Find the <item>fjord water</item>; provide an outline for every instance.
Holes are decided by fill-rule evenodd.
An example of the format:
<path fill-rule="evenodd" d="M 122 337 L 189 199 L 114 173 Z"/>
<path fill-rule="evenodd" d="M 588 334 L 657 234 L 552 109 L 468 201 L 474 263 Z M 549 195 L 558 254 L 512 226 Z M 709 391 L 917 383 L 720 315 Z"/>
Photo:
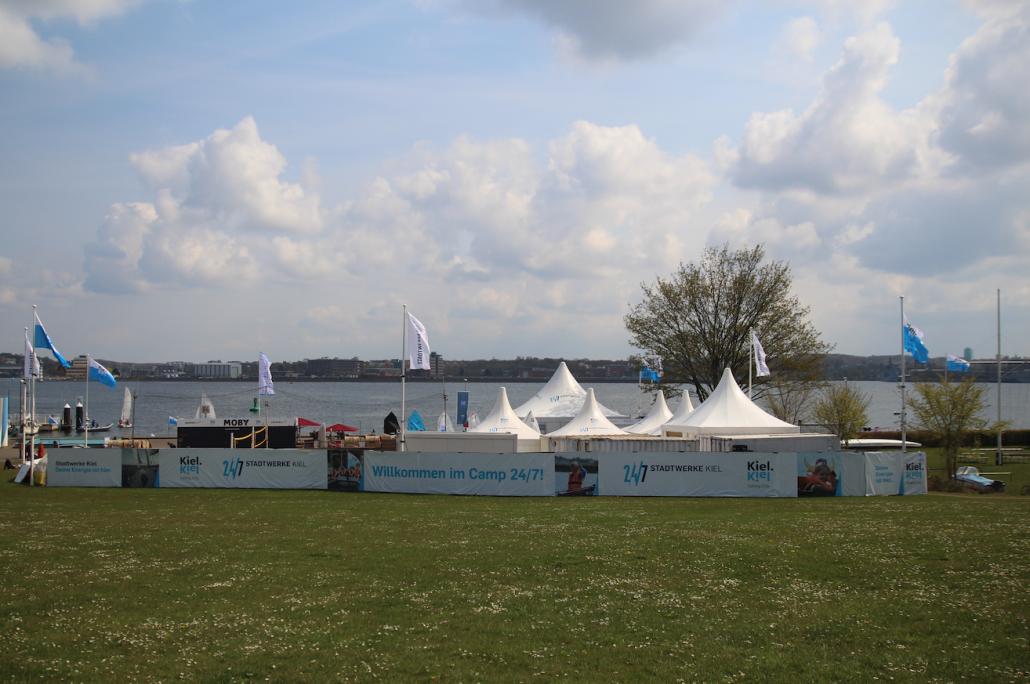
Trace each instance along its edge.
<path fill-rule="evenodd" d="M 89 388 L 89 412 L 100 424 L 117 423 L 126 385 L 137 395 L 135 415 L 135 435 L 168 435 L 174 432 L 168 421 L 169 417 L 193 418 L 203 392 L 211 398 L 219 417 L 247 416 L 256 394 L 255 384 L 250 382 L 162 381 L 128 381 L 111 390 L 95 382 Z M 276 381 L 276 396 L 261 398 L 269 404 L 263 410 L 265 415 L 276 418 L 291 418 L 299 416 L 326 423 L 342 422 L 358 428 L 363 432 L 381 431 L 384 417 L 391 411 L 400 414 L 400 382 L 298 382 Z M 418 410 L 431 430 L 444 407 L 443 394 L 446 388 L 448 413 L 454 417 L 457 391 L 467 388 L 462 382 L 408 382 L 407 387 L 407 411 Z M 894 383 L 851 381 L 849 385 L 870 396 L 869 426 L 896 430 L 900 402 L 898 389 Z M 59 419 L 65 402 L 74 407 L 77 399 L 85 398 L 84 382 L 47 381 L 37 384 L 36 415 L 42 423 L 49 414 Z M 601 403 L 628 416 L 644 415 L 651 405 L 651 397 L 642 393 L 635 383 L 600 383 L 593 386 Z M 512 406 L 517 407 L 542 387 L 542 383 L 477 383 L 468 383 L 471 407 L 484 417 L 494 403 L 499 386 L 506 386 Z M 1014 428 L 1030 428 L 1030 384 L 1002 383 L 1002 417 Z M 20 379 L 0 379 L 0 395 L 9 396 L 13 424 L 19 405 Z M 985 384 L 987 404 L 986 419 L 995 420 L 996 386 Z M 669 401 L 673 410 L 679 400 Z M 110 434 L 119 434 L 116 427 Z"/>

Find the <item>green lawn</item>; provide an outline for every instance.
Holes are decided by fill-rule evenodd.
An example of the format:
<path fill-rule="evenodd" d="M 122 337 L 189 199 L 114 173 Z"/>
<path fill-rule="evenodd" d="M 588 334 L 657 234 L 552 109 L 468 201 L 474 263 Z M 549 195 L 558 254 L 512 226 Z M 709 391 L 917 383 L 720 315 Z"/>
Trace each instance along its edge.
<path fill-rule="evenodd" d="M 1030 677 L 1027 636 L 1030 613 L 1030 498 L 1011 496 L 941 495 L 901 498 L 802 500 L 654 499 L 501 499 L 275 491 L 31 489 L 3 483 L 0 487 L 0 551 L 6 591 L 0 614 L 3 643 L 0 679 L 151 680 L 527 680 L 564 676 L 574 680 L 946 680 L 1013 681 Z"/>

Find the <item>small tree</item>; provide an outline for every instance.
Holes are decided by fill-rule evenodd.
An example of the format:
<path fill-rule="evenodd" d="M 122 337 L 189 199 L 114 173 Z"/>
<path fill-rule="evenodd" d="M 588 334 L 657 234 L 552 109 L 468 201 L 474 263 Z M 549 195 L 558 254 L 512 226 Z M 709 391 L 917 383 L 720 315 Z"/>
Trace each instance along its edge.
<path fill-rule="evenodd" d="M 814 406 L 813 413 L 816 422 L 830 428 L 846 445 L 868 422 L 868 408 L 871 398 L 858 390 L 845 385 L 831 385 L 824 389 L 822 396 Z"/>
<path fill-rule="evenodd" d="M 767 378 L 767 391 L 765 397 L 771 414 L 780 419 L 793 424 L 798 424 L 806 420 L 809 413 L 809 405 L 816 392 L 824 387 L 825 383 L 814 379 L 799 379 L 779 373 Z"/>
<path fill-rule="evenodd" d="M 907 401 L 919 427 L 938 436 L 945 458 L 945 465 L 949 478 L 953 478 L 957 469 L 957 457 L 963 438 L 969 431 L 986 428 L 989 422 L 981 416 L 985 408 L 985 388 L 976 384 L 970 376 L 960 382 L 950 382 L 947 378 L 935 383 L 919 383 L 915 385 L 915 395 Z"/>

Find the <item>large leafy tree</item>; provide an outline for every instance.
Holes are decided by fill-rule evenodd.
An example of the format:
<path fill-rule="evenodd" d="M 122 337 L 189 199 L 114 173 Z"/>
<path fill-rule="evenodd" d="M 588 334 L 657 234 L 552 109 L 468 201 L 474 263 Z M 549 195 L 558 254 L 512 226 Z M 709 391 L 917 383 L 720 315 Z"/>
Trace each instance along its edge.
<path fill-rule="evenodd" d="M 791 270 L 786 262 L 766 261 L 763 245 L 734 251 L 725 246 L 707 248 L 700 261 L 681 265 L 671 276 L 642 285 L 643 300 L 632 307 L 625 319 L 631 342 L 648 356 L 661 356 L 665 373 L 661 384 L 690 384 L 703 401 L 718 383 L 724 368 L 729 367 L 739 382 L 747 378 L 752 330 L 757 334 L 765 350 L 770 368 L 780 383 L 797 383 L 802 386 L 822 378 L 822 359 L 831 347 L 823 342 L 808 318 L 809 310 L 793 295 Z M 768 388 L 767 379 L 755 378 L 755 397 L 763 396 Z"/>
<path fill-rule="evenodd" d="M 982 417 L 985 406 L 985 387 L 979 387 L 971 377 L 959 382 L 949 382 L 946 378 L 936 383 L 916 383 L 914 396 L 909 398 L 907 404 L 912 411 L 919 427 L 938 436 L 945 459 L 945 467 L 950 478 L 954 478 L 957 467 L 957 457 L 964 436 L 970 431 L 987 427 L 989 422 Z"/>

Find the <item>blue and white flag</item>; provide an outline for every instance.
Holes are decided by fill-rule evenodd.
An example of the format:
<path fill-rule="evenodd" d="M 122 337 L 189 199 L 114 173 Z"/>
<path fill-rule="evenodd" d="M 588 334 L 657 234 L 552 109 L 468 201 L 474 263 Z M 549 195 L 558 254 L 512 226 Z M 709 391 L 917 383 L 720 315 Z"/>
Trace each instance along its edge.
<path fill-rule="evenodd" d="M 647 382 L 654 383 L 660 382 L 663 374 L 661 361 L 660 357 L 655 357 L 651 360 L 643 359 L 641 369 L 639 375 L 639 383 Z"/>
<path fill-rule="evenodd" d="M 27 329 L 25 332 L 25 346 L 23 360 L 23 378 L 28 379 L 35 377 L 41 380 L 42 378 L 40 362 L 30 342 Z"/>
<path fill-rule="evenodd" d="M 968 372 L 970 369 L 970 364 L 967 360 L 952 354 L 947 354 L 946 363 L 946 370 L 954 372 Z"/>
<path fill-rule="evenodd" d="M 34 313 L 35 324 L 34 335 L 34 347 L 49 349 L 52 353 L 57 361 L 65 368 L 71 368 L 71 365 L 65 358 L 56 348 L 41 322 L 38 313 Z"/>
<path fill-rule="evenodd" d="M 407 313 L 407 353 L 411 369 L 431 370 L 430 356 L 431 352 L 426 328 L 419 320 L 410 313 Z"/>
<path fill-rule="evenodd" d="M 762 346 L 755 332 L 752 330 L 752 337 L 754 349 L 756 368 L 756 377 L 770 376 L 771 374 L 766 362 L 766 355 Z"/>
<path fill-rule="evenodd" d="M 176 426 L 177 424 L 177 420 L 174 416 L 169 416 L 168 419 L 168 425 L 172 426 Z"/>
<path fill-rule="evenodd" d="M 903 347 L 904 351 L 909 352 L 917 362 L 923 363 L 927 363 L 929 359 L 929 352 L 925 345 L 924 335 L 922 331 L 911 323 L 906 316 L 904 319 L 903 332 Z"/>
<path fill-rule="evenodd" d="M 274 386 L 270 369 L 270 363 L 269 359 L 265 353 L 261 352 L 259 355 L 258 378 L 258 395 L 275 395 Z"/>
<path fill-rule="evenodd" d="M 87 354 L 88 364 L 88 380 L 95 380 L 108 387 L 113 388 L 116 386 L 116 381 L 113 375 L 102 365 Z"/>

